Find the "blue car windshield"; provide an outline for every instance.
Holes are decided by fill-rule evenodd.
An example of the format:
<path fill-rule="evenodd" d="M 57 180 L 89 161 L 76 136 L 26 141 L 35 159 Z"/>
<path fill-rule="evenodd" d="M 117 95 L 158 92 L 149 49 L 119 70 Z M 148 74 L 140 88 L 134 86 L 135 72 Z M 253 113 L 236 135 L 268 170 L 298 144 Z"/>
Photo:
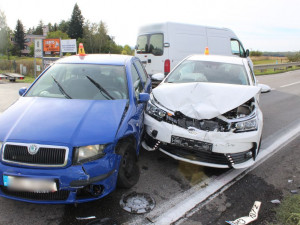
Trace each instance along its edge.
<path fill-rule="evenodd" d="M 25 97 L 36 97 L 59 98 L 77 99 L 100 100 L 128 99 L 128 89 L 125 68 L 124 66 L 89 64 L 55 64 L 45 72 L 29 90 Z"/>
<path fill-rule="evenodd" d="M 249 85 L 249 81 L 247 73 L 245 67 L 242 65 L 227 63 L 220 62 L 206 61 L 186 60 L 177 67 L 168 77 L 165 82 L 170 83 L 180 83 L 199 82 L 203 82 L 222 83 L 244 85 Z"/>

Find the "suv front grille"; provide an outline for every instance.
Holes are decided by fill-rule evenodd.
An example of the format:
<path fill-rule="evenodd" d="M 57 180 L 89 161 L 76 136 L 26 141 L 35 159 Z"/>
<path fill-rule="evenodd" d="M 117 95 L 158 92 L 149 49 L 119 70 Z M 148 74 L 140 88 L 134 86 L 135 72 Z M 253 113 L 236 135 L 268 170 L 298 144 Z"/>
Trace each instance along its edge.
<path fill-rule="evenodd" d="M 30 144 L 26 144 L 6 143 L 3 149 L 3 161 L 25 165 L 36 166 L 63 166 L 66 164 L 67 160 L 68 149 L 67 147 L 43 145 L 37 145 L 38 151 L 34 154 L 30 154 L 28 150 Z"/>

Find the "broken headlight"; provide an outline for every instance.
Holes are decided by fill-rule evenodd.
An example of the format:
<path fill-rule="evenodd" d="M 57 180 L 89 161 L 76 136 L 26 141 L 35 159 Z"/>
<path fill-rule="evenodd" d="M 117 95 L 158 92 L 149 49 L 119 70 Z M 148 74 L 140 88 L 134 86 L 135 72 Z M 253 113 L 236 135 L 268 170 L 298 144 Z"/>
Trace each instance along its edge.
<path fill-rule="evenodd" d="M 104 145 L 90 145 L 88 146 L 84 146 L 75 148 L 74 157 L 74 162 L 75 164 L 82 163 L 98 159 L 104 156 L 105 155 L 104 150 L 106 146 Z"/>
<path fill-rule="evenodd" d="M 147 104 L 146 111 L 146 113 L 158 120 L 161 121 L 164 119 L 167 114 L 167 112 L 156 106 L 149 101 Z"/>
<path fill-rule="evenodd" d="M 235 124 L 236 132 L 243 132 L 257 130 L 258 126 L 258 120 L 256 115 L 254 118 L 247 120 L 239 122 L 238 122 Z"/>

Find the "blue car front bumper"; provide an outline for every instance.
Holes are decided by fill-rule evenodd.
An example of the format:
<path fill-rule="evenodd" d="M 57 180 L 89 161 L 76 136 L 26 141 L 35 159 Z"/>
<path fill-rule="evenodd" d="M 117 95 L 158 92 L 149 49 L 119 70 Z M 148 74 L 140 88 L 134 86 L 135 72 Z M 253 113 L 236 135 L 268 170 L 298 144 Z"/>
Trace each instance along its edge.
<path fill-rule="evenodd" d="M 109 154 L 100 159 L 80 165 L 72 165 L 61 168 L 35 168 L 21 167 L 14 165 L 3 163 L 5 162 L 0 163 L 0 196 L 11 199 L 33 203 L 56 204 L 81 203 L 95 200 L 103 197 L 112 192 L 116 187 L 120 157 L 115 154 Z M 20 177 L 30 179 L 48 180 L 56 182 L 57 187 L 57 191 L 53 192 L 35 192 L 17 191 L 9 189 L 4 185 L 4 176 Z"/>

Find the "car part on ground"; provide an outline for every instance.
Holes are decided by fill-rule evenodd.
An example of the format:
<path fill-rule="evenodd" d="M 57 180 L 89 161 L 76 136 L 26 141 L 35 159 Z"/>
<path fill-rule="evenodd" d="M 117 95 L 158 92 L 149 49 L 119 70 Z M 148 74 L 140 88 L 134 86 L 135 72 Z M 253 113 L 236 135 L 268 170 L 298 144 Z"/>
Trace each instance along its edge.
<path fill-rule="evenodd" d="M 136 214 L 141 214 L 149 212 L 155 207 L 155 200 L 148 194 L 144 193 L 140 193 L 132 192 L 133 193 L 125 194 L 123 195 L 120 201 L 120 204 L 121 208 L 128 212 Z"/>

